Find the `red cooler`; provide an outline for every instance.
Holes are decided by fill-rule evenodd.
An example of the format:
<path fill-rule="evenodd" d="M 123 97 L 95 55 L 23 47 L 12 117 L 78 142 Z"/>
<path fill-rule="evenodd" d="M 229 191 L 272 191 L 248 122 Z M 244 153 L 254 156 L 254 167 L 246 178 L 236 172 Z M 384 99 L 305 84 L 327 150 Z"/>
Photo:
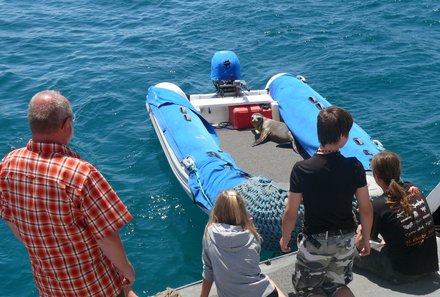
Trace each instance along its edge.
<path fill-rule="evenodd" d="M 229 120 L 232 124 L 235 129 L 245 129 L 253 127 L 251 117 L 253 113 L 261 113 L 264 117 L 268 118 L 272 118 L 272 110 L 270 106 L 260 105 L 247 105 L 243 106 L 229 106 Z"/>

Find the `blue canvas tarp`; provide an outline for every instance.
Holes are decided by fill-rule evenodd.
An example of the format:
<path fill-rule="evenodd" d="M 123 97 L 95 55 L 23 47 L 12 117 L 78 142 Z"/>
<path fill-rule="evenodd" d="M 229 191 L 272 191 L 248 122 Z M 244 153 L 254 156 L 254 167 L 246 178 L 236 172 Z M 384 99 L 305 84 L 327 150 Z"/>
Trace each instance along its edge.
<path fill-rule="evenodd" d="M 219 193 L 224 190 L 233 188 L 245 180 L 247 174 L 238 167 L 230 155 L 224 152 L 220 148 L 218 138 L 214 128 L 210 125 L 190 103 L 185 97 L 173 91 L 164 88 L 156 87 L 150 87 L 148 91 L 147 101 L 166 139 L 173 151 L 179 162 L 190 156 L 194 163 L 195 167 L 190 170 L 188 184 L 191 190 L 195 202 L 201 207 L 208 211 L 210 211 Z M 187 116 L 190 120 L 185 119 L 185 112 Z"/>
<path fill-rule="evenodd" d="M 317 132 L 317 116 L 320 110 L 317 106 L 327 107 L 331 105 L 330 103 L 308 85 L 290 74 L 284 74 L 274 79 L 269 86 L 269 91 L 274 100 L 278 101 L 281 116 L 298 141 L 308 154 L 311 156 L 316 152 L 319 146 L 319 142 Z M 356 157 L 363 165 L 366 170 L 370 170 L 370 159 L 381 150 L 371 139 L 371 138 L 361 127 L 354 123 L 349 135 L 349 140 L 345 146 L 341 149 L 341 153 L 347 157 Z"/>

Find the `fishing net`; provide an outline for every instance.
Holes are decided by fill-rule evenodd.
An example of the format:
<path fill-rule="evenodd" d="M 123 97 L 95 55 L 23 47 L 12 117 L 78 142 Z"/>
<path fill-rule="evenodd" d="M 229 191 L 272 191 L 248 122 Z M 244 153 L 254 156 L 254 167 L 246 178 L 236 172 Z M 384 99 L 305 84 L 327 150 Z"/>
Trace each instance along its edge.
<path fill-rule="evenodd" d="M 263 239 L 262 244 L 262 249 L 266 251 L 280 252 L 279 242 L 282 232 L 282 218 L 284 214 L 285 208 L 287 202 L 288 192 L 270 180 L 260 177 L 252 177 L 234 188 L 245 200 L 249 214 L 252 216 L 254 223 Z M 297 235 L 301 232 L 303 223 L 304 213 L 304 208 L 301 203 L 298 213 L 298 218 L 289 243 L 289 245 L 293 251 L 297 250 Z"/>

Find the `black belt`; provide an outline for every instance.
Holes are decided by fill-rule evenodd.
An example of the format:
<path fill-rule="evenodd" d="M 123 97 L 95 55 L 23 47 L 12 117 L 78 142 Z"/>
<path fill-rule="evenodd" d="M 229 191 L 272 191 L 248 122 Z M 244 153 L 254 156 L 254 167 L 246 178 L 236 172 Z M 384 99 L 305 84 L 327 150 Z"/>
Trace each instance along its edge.
<path fill-rule="evenodd" d="M 327 238 L 331 236 L 336 236 L 349 234 L 355 232 L 353 228 L 348 228 L 350 229 L 342 229 L 332 230 L 326 231 L 321 233 L 309 234 L 306 233 L 306 235 L 317 237 L 325 237 Z"/>

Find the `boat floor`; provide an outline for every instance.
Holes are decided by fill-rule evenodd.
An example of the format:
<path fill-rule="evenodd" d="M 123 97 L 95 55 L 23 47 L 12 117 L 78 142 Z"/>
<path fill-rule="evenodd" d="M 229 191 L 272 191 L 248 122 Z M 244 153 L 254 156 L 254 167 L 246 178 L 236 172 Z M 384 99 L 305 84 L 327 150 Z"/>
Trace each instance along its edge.
<path fill-rule="evenodd" d="M 217 128 L 216 131 L 219 138 L 221 149 L 231 155 L 239 167 L 248 173 L 255 176 L 262 176 L 271 179 L 286 188 L 289 181 L 292 168 L 295 163 L 303 158 L 300 154 L 294 151 L 290 143 L 284 144 L 278 144 L 269 140 L 252 148 L 255 138 L 251 129 L 241 130 L 237 130 L 226 127 L 227 128 Z"/>
<path fill-rule="evenodd" d="M 391 284 L 367 272 L 359 271 L 355 269 L 354 272 L 353 280 L 348 286 L 357 297 L 378 296 L 433 296 L 440 296 L 440 276 L 439 271 L 410 284 L 396 285 Z M 287 296 L 292 297 L 296 296 L 293 292 L 293 288 L 291 278 L 294 268 L 294 264 L 296 260 L 296 252 L 285 255 L 262 262 L 260 265 L 262 272 L 270 277 Z M 178 288 L 179 293 L 184 297 L 199 296 L 201 288 L 201 281 Z M 209 296 L 215 297 L 218 296 L 214 284 Z M 437 237 L 438 253 L 440 260 L 440 238 Z"/>

